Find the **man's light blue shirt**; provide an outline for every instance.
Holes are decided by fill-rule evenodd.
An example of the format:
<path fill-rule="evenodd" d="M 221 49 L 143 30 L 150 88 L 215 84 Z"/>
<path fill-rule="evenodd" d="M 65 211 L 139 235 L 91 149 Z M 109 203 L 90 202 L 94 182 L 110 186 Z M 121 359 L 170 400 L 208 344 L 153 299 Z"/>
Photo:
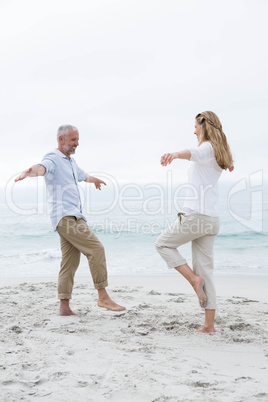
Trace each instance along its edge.
<path fill-rule="evenodd" d="M 81 217 L 86 221 L 86 219 L 82 213 L 82 206 L 79 192 L 78 183 L 86 179 L 87 175 L 81 168 L 80 169 L 72 157 L 68 158 L 62 152 L 56 149 L 52 152 L 46 154 L 40 164 L 45 167 L 46 171 L 44 175 L 47 191 L 47 197 L 49 209 L 53 230 L 56 230 L 58 224 L 63 217 L 68 216 L 74 216 L 78 218 Z"/>

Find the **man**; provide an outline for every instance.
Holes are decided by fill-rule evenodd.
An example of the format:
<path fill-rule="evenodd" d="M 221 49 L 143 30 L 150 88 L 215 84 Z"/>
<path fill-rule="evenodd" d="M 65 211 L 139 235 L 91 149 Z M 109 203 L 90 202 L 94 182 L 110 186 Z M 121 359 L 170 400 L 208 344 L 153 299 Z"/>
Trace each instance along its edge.
<path fill-rule="evenodd" d="M 71 155 L 75 153 L 76 149 L 79 144 L 79 134 L 76 127 L 69 125 L 59 127 L 57 136 L 58 144 L 58 148 L 54 151 L 45 155 L 41 163 L 23 171 L 15 180 L 16 182 L 27 177 L 44 176 L 46 184 L 48 201 L 53 229 L 59 233 L 61 245 L 62 258 L 58 281 L 58 296 L 60 300 L 60 310 L 59 315 L 63 316 L 76 315 L 70 308 L 69 303 L 72 293 L 75 273 L 79 265 L 81 252 L 88 258 L 90 268 L 95 288 L 98 290 L 98 306 L 102 307 L 115 311 L 121 311 L 126 309 L 112 301 L 106 291 L 105 287 L 108 286 L 105 254 L 103 246 L 86 222 L 86 219 L 82 213 L 82 208 L 78 185 L 78 182 L 83 181 L 94 184 L 97 189 L 101 190 L 101 185 L 107 185 L 103 181 L 89 175 L 79 168 Z"/>

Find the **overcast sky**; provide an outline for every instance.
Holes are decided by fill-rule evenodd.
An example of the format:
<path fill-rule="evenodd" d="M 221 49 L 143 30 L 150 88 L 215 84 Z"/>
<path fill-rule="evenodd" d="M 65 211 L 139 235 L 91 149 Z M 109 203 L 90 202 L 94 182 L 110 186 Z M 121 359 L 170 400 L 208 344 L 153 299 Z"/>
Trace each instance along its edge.
<path fill-rule="evenodd" d="M 78 127 L 80 135 L 80 145 L 76 152 L 76 161 L 85 171 L 109 173 L 120 182 L 165 182 L 166 171 L 159 163 L 162 153 L 177 151 L 196 144 L 196 138 L 193 134 L 195 114 L 209 109 L 217 113 L 221 120 L 235 159 L 235 173 L 223 173 L 223 179 L 239 180 L 262 168 L 267 170 L 268 60 L 267 49 L 268 27 L 267 23 L 268 5 L 267 0 L 116 0 L 22 0 L 0 0 L 0 39 L 1 61 L 0 65 L 1 87 L 0 95 L 1 109 L 1 187 L 5 185 L 10 178 L 25 168 L 41 161 L 43 155 L 56 147 L 56 131 L 60 124 L 72 124 Z M 189 161 L 175 161 L 170 168 L 179 180 L 185 180 Z"/>

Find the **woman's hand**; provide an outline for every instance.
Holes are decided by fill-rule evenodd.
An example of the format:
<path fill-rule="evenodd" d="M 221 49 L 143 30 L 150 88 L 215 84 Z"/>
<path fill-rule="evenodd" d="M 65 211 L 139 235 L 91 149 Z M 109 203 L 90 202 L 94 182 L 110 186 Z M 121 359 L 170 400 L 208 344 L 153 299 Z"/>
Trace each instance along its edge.
<path fill-rule="evenodd" d="M 164 154 L 161 158 L 160 162 L 162 166 L 167 166 L 167 164 L 170 164 L 173 160 L 177 158 L 177 154 L 175 153 L 166 153 L 168 154 Z"/>
<path fill-rule="evenodd" d="M 231 172 L 234 170 L 234 166 L 231 166 L 231 167 L 227 169 Z"/>

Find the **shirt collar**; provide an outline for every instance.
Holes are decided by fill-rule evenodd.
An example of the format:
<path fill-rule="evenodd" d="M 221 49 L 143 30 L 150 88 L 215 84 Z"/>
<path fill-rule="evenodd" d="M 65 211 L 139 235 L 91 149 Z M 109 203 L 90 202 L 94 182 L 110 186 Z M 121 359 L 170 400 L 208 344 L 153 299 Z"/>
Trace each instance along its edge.
<path fill-rule="evenodd" d="M 63 158 L 71 161 L 71 156 L 70 159 L 65 155 L 57 148 L 55 149 L 58 154 Z"/>

